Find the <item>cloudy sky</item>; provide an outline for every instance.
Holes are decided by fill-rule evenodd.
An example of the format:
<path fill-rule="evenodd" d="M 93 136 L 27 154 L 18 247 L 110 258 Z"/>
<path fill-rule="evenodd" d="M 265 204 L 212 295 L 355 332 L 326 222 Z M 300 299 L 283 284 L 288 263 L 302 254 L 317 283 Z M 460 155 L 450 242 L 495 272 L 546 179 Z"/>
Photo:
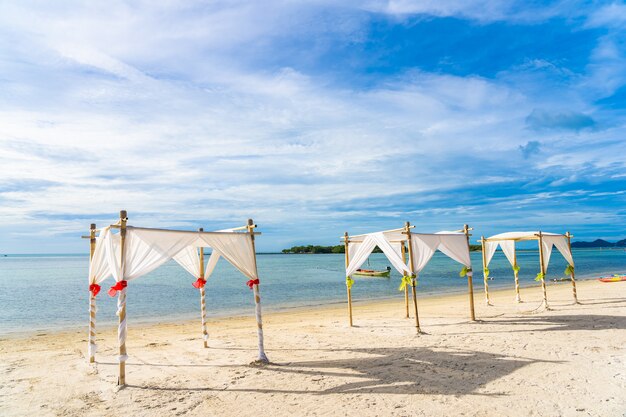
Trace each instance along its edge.
<path fill-rule="evenodd" d="M 617 2 L 539 1 L 277 1 L 112 2 L 0 2 L 0 253 L 86 251 L 86 242 L 79 238 L 93 221 L 100 225 L 114 222 L 120 209 L 128 209 L 131 225 L 211 229 L 242 224 L 252 216 L 265 234 L 259 239 L 259 250 L 269 251 L 304 243 L 337 244 L 341 234 L 399 227 L 408 219 L 423 232 L 457 228 L 468 222 L 478 235 L 514 230 L 572 231 L 577 238 L 626 238 L 626 4 Z"/>

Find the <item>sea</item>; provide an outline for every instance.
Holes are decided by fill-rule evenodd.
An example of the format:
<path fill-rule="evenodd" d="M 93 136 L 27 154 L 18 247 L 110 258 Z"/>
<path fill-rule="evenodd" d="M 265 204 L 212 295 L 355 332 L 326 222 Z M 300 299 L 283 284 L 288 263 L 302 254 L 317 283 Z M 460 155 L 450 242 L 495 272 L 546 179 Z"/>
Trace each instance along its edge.
<path fill-rule="evenodd" d="M 0 335 L 25 332 L 41 332 L 86 327 L 88 318 L 88 255 L 4 255 L 0 256 Z M 346 302 L 344 254 L 259 254 L 257 258 L 263 311 L 273 311 Z M 172 260 L 149 274 L 128 283 L 127 317 L 130 323 L 166 322 L 199 318 L 199 291 L 191 286 L 196 279 Z M 247 279 L 222 258 L 206 285 L 208 317 L 254 315 L 254 302 L 252 292 L 246 284 Z M 462 266 L 438 251 L 419 276 L 418 297 L 439 294 L 466 293 L 467 280 L 458 276 Z M 573 249 L 577 279 L 582 280 L 626 272 L 626 250 Z M 403 298 L 398 289 L 401 276 L 393 270 L 389 278 L 356 278 L 352 293 L 354 301 Z M 514 288 L 513 272 L 503 253 L 497 250 L 490 265 L 490 289 Z M 533 280 L 539 271 L 538 250 L 518 250 L 517 257 L 520 268 L 520 282 L 522 286 L 540 285 Z M 102 283 L 102 290 L 97 298 L 98 311 L 97 326 L 113 325 L 117 320 L 115 314 L 116 300 L 108 296 L 107 289 L 115 283 L 110 279 Z M 549 280 L 563 277 L 567 262 L 554 249 L 550 262 L 547 276 Z M 475 272 L 474 287 L 477 300 L 481 299 L 483 289 L 481 252 L 471 252 Z M 390 265 L 383 254 L 372 254 L 363 268 L 383 269 Z"/>

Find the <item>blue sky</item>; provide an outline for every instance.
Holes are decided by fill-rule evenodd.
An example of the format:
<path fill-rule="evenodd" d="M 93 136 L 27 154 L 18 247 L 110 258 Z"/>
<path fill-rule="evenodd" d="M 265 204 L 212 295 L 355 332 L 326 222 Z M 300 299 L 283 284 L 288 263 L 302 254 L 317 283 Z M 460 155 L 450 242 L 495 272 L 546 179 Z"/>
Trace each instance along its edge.
<path fill-rule="evenodd" d="M 0 2 L 0 253 L 85 252 L 87 244 L 79 238 L 92 221 L 100 225 L 114 222 L 119 209 L 128 209 L 132 225 L 208 229 L 239 225 L 252 216 L 264 233 L 258 248 L 267 252 L 302 243 L 336 244 L 345 230 L 354 233 L 399 227 L 408 220 L 427 232 L 472 225 L 479 236 L 514 230 L 572 231 L 577 239 L 626 238 L 626 6 L 623 2 L 535 1 L 303 1 L 158 2 Z"/>

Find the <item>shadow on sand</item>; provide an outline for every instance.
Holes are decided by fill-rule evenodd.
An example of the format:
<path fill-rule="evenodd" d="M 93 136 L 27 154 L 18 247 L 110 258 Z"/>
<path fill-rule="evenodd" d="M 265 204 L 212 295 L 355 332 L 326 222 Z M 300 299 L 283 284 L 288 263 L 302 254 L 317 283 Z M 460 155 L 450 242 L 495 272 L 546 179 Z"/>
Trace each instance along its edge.
<path fill-rule="evenodd" d="M 469 350 L 459 350 L 420 348 L 372 348 L 370 349 L 336 349 L 335 353 L 359 354 L 357 358 L 352 358 L 329 360 L 316 360 L 267 365 L 262 368 L 265 372 L 292 373 L 324 382 L 318 391 L 300 390 L 292 386 L 265 388 L 261 386 L 253 388 L 168 387 L 128 385 L 128 388 L 163 391 L 223 391 L 269 393 L 285 393 L 318 395 L 338 393 L 438 394 L 443 395 L 507 395 L 505 394 L 481 394 L 476 390 L 492 381 L 507 375 L 524 366 L 544 361 Z"/>

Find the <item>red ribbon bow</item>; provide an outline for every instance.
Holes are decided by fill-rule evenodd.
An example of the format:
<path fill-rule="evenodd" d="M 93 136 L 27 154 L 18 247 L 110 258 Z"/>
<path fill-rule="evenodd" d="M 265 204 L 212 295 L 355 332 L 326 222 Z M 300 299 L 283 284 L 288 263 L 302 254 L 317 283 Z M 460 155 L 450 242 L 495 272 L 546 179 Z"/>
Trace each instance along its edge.
<path fill-rule="evenodd" d="M 249 287 L 252 290 L 254 285 L 258 285 L 260 283 L 259 279 L 256 279 L 252 280 L 252 279 L 246 282 L 248 283 L 246 283 Z"/>
<path fill-rule="evenodd" d="M 122 290 L 127 287 L 127 280 L 123 280 L 118 282 L 113 286 L 109 288 L 111 289 L 108 292 L 109 296 L 113 297 L 116 296 L 117 292 Z"/>
<path fill-rule="evenodd" d="M 97 284 L 94 283 L 89 286 L 89 290 L 94 298 L 95 298 L 100 291 L 101 289 L 101 286 Z"/>
<path fill-rule="evenodd" d="M 203 288 L 205 286 L 206 282 L 206 280 L 202 278 L 199 278 L 191 285 L 197 289 Z"/>

